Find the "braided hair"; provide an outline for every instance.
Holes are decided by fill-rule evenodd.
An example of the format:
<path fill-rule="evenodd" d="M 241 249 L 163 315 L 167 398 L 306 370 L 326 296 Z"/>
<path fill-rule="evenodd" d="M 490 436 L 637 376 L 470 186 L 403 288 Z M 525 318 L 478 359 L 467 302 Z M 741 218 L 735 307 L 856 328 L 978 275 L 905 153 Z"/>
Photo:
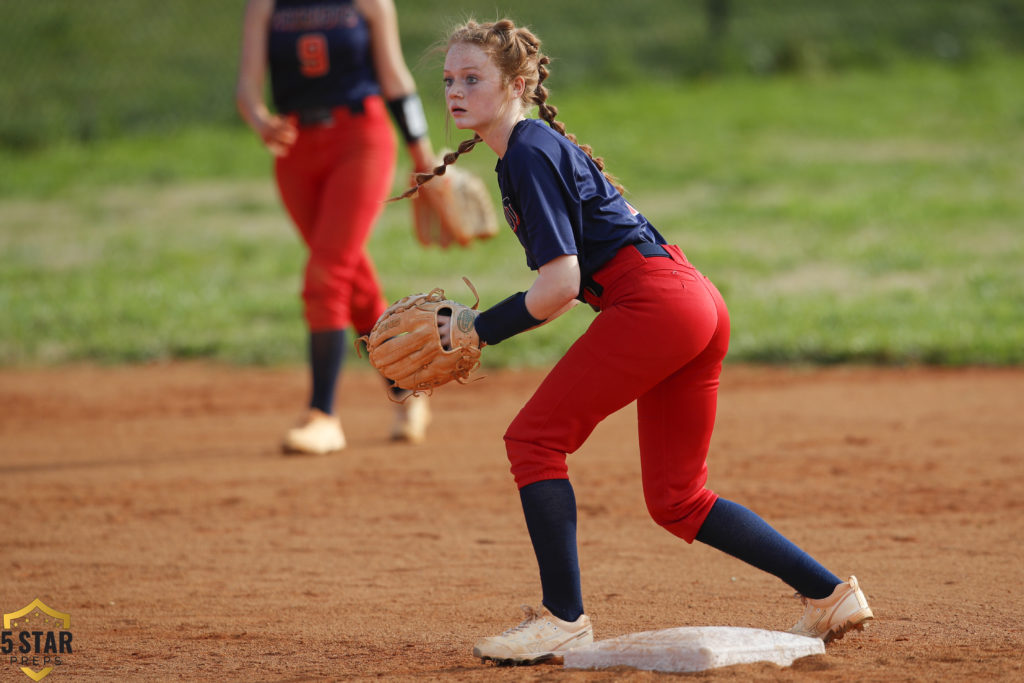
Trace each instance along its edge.
<path fill-rule="evenodd" d="M 543 84 L 549 75 L 550 58 L 540 52 L 541 41 L 527 28 L 517 26 L 508 18 L 494 22 L 478 23 L 472 20 L 453 30 L 447 42 L 448 49 L 457 44 L 472 44 L 482 49 L 496 65 L 506 84 L 518 77 L 525 79 L 525 88 L 519 103 L 525 110 L 537 105 L 540 117 L 553 129 L 576 145 L 588 155 L 610 183 L 622 194 L 624 189 L 617 179 L 605 170 L 603 158 L 594 156 L 592 148 L 588 145 L 579 143 L 575 135 L 568 133 L 563 122 L 556 120 L 558 109 L 547 102 L 549 94 L 548 90 Z M 428 172 L 414 174 L 415 184 L 402 194 L 388 201 L 392 201 L 414 196 L 422 185 L 436 176 L 444 175 L 448 165 L 454 164 L 460 156 L 472 150 L 483 139 L 475 134 L 473 138 L 463 141 L 455 151 L 445 155 L 442 164 Z"/>

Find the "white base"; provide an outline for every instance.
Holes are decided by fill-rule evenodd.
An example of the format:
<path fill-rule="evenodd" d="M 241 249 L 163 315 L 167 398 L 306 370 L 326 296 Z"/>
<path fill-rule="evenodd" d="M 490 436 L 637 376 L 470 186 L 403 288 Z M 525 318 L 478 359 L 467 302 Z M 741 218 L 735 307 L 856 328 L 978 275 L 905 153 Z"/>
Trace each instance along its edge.
<path fill-rule="evenodd" d="M 825 653 L 823 640 L 783 632 L 739 627 L 681 627 L 670 629 L 629 634 L 580 647 L 564 653 L 565 668 L 590 669 L 623 666 L 644 670 L 671 672 L 693 672 L 738 664 L 768 662 L 787 667 L 797 658 Z"/>

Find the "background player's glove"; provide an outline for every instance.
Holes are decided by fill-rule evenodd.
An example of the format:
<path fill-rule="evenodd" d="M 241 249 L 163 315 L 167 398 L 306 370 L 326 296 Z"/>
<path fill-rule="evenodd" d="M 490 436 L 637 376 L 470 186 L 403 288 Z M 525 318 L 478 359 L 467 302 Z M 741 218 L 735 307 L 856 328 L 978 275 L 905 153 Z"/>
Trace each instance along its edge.
<path fill-rule="evenodd" d="M 496 215 L 490 196 L 483 181 L 468 171 L 449 165 L 444 175 L 435 177 L 421 186 L 412 200 L 413 219 L 417 240 L 424 246 L 435 244 L 445 248 L 454 242 L 465 247 L 474 239 L 487 239 L 497 234 L 498 230 Z"/>
<path fill-rule="evenodd" d="M 447 299 L 443 290 L 437 288 L 426 294 L 413 294 L 398 300 L 381 315 L 369 334 L 357 339 L 365 344 L 371 364 L 386 378 L 392 380 L 399 388 L 430 393 L 434 388 L 455 380 L 465 384 L 472 371 L 479 366 L 481 353 L 474 330 L 474 321 L 478 314 L 479 296 L 472 308 Z M 439 334 L 437 318 L 438 314 L 451 315 L 451 343 L 449 348 L 444 348 Z M 465 280 L 475 295 L 476 291 L 469 281 Z"/>

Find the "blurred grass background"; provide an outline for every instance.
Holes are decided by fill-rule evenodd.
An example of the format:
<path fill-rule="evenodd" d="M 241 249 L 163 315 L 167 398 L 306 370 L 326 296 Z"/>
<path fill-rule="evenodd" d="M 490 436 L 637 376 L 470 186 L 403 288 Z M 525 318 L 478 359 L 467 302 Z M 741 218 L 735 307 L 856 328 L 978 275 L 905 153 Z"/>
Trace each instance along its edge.
<path fill-rule="evenodd" d="M 427 106 L 435 146 L 453 146 L 465 135 L 444 126 L 437 57 L 428 49 L 466 15 L 489 20 L 506 14 L 535 29 L 554 59 L 549 85 L 566 125 L 601 154 L 630 190 L 629 198 L 723 289 L 733 316 L 732 362 L 1021 364 L 1024 353 L 1024 0 L 955 1 L 709 0 L 516 2 L 514 7 L 479 1 L 397 0 L 405 50 Z M 268 156 L 236 116 L 232 102 L 243 2 L 128 0 L 23 2 L 0 0 L 0 64 L 0 297 L 0 365 L 76 362 L 140 362 L 173 358 L 209 358 L 236 363 L 292 363 L 304 360 L 304 338 L 298 292 L 304 255 L 275 194 Z M 370 245 L 390 298 L 440 285 L 460 301 L 471 297 L 459 277 L 469 275 L 487 306 L 533 280 L 517 242 L 507 234 L 464 250 L 420 250 L 411 238 L 407 206 L 388 206 Z M 593 318 L 582 306 L 556 323 L 488 350 L 489 366 L 540 365 L 552 362 Z M 460 161 L 491 181 L 494 156 L 483 147 Z"/>

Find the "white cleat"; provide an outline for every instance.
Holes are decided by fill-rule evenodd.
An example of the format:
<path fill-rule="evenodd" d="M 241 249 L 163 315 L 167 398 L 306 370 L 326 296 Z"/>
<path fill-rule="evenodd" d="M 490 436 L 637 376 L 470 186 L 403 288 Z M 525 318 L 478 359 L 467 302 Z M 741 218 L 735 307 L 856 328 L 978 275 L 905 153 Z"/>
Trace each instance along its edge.
<path fill-rule="evenodd" d="M 852 576 L 847 581 L 837 586 L 831 595 L 823 599 L 813 600 L 797 594 L 806 608 L 800 621 L 788 631 L 795 634 L 822 639 L 826 644 L 834 639 L 841 639 L 848 630 L 863 630 L 865 623 L 873 618 L 873 613 L 859 587 L 856 577 Z"/>
<path fill-rule="evenodd" d="M 432 419 L 429 403 L 428 396 L 421 394 L 411 396 L 403 402 L 398 404 L 395 409 L 395 417 L 391 432 L 391 440 L 412 443 L 420 443 L 424 441 L 426 436 L 426 431 Z"/>
<path fill-rule="evenodd" d="M 346 447 L 346 442 L 339 418 L 325 413 L 317 409 L 311 409 L 301 424 L 286 433 L 282 446 L 283 451 L 288 454 L 313 454 L 320 455 L 342 450 Z"/>
<path fill-rule="evenodd" d="M 530 665 L 559 656 L 576 647 L 593 643 L 593 630 L 588 616 L 582 615 L 574 622 L 568 622 L 558 619 L 545 608 L 538 611 L 528 606 L 522 606 L 527 618 L 523 622 L 498 636 L 483 638 L 474 647 L 473 654 L 482 660 L 504 665 Z"/>

